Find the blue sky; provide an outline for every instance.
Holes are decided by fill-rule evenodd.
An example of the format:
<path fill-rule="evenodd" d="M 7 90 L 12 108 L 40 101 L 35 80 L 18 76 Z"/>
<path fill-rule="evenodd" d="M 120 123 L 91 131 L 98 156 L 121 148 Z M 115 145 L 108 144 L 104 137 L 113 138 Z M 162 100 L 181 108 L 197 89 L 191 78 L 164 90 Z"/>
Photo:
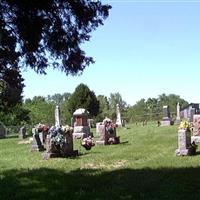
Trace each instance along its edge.
<path fill-rule="evenodd" d="M 110 93 L 114 93 L 119 92 L 127 103 L 132 105 L 142 98 L 157 97 L 162 93 L 169 94 L 177 94 L 189 102 L 200 103 L 199 91 L 200 61 L 200 1 L 163 1 L 138 1 L 130 0 L 128 1 L 108 0 L 103 2 L 109 3 L 112 7 L 109 17 L 105 22 L 104 25 L 93 32 L 90 42 L 83 44 L 83 48 L 88 56 L 93 56 L 96 62 L 85 69 L 81 76 L 67 76 L 57 70 L 48 70 L 46 76 L 39 75 L 30 70 L 22 73 L 25 79 L 24 98 L 31 98 L 38 95 L 47 96 L 48 94 L 52 95 L 56 93 L 73 92 L 78 84 L 83 83 L 85 84 L 98 95 L 102 94 L 109 97 Z"/>

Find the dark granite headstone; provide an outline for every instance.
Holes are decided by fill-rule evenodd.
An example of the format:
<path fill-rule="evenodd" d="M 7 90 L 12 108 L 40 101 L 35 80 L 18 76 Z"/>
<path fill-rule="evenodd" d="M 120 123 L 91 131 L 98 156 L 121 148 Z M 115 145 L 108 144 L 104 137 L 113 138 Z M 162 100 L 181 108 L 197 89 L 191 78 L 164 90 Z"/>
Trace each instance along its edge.
<path fill-rule="evenodd" d="M 33 137 L 32 150 L 40 151 L 44 151 L 45 150 L 44 145 L 44 134 L 41 130 L 41 132 L 38 132 L 38 129 L 34 128 L 32 129 Z"/>

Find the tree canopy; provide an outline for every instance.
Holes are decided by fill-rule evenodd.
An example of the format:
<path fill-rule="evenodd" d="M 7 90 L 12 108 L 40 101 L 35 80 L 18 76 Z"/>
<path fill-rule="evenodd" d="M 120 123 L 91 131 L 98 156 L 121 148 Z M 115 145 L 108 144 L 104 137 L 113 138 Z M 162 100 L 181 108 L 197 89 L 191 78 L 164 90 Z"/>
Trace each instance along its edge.
<path fill-rule="evenodd" d="M 103 21 L 108 17 L 111 6 L 107 5 L 102 5 L 101 1 L 79 0 L 36 0 L 32 1 L 24 0 L 0 0 L 0 63 L 1 69 L 20 68 L 23 66 L 28 66 L 39 73 L 45 73 L 46 68 L 52 64 L 54 68 L 58 68 L 67 74 L 71 74 L 73 75 L 83 71 L 86 66 L 93 62 L 92 58 L 86 56 L 84 51 L 79 47 L 82 43 L 90 39 L 90 32 L 96 29 L 99 25 L 103 25 Z"/>
<path fill-rule="evenodd" d="M 89 111 L 91 117 L 92 117 L 96 116 L 99 112 L 99 102 L 96 97 L 95 93 L 89 89 L 87 85 L 83 84 L 79 84 L 76 88 L 74 92 L 71 96 L 68 101 L 68 109 L 72 115 L 74 111 L 79 108 L 84 108 Z"/>

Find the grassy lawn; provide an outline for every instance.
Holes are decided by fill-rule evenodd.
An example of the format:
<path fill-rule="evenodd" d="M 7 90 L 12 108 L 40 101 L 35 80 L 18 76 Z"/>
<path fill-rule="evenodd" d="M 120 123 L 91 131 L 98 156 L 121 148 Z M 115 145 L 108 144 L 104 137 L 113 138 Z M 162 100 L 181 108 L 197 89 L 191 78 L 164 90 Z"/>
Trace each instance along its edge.
<path fill-rule="evenodd" d="M 17 144 L 21 140 L 17 138 L 3 139 L 0 140 L 0 200 L 5 199 L 82 199 L 91 199 L 95 200 L 102 199 L 179 199 L 200 199 L 200 155 L 188 157 L 175 157 L 175 150 L 177 147 L 177 126 L 163 127 L 156 127 L 156 123 L 142 127 L 139 125 L 127 125 L 127 129 L 123 128 L 117 130 L 117 134 L 120 136 L 121 144 L 109 146 L 95 146 L 91 151 L 87 151 L 80 147 L 80 143 L 76 142 L 74 149 L 78 149 L 81 154 L 78 158 L 55 158 L 48 160 L 42 160 L 42 152 L 31 152 L 31 144 Z"/>

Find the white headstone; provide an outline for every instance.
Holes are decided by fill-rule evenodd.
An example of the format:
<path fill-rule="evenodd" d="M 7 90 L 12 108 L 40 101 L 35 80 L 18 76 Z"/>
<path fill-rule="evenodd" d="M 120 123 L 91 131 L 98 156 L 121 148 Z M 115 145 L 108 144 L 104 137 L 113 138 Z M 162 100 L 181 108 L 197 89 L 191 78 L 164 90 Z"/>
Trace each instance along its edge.
<path fill-rule="evenodd" d="M 119 104 L 117 104 L 116 107 L 116 116 L 117 114 L 116 124 L 119 126 L 117 127 L 122 127 L 121 113 L 120 112 Z"/>
<path fill-rule="evenodd" d="M 177 106 L 177 110 L 176 123 L 180 123 L 180 106 L 178 101 Z"/>
<path fill-rule="evenodd" d="M 61 125 L 60 114 L 60 110 L 59 106 L 56 106 L 55 111 L 55 125 L 56 127 L 60 127 Z"/>

